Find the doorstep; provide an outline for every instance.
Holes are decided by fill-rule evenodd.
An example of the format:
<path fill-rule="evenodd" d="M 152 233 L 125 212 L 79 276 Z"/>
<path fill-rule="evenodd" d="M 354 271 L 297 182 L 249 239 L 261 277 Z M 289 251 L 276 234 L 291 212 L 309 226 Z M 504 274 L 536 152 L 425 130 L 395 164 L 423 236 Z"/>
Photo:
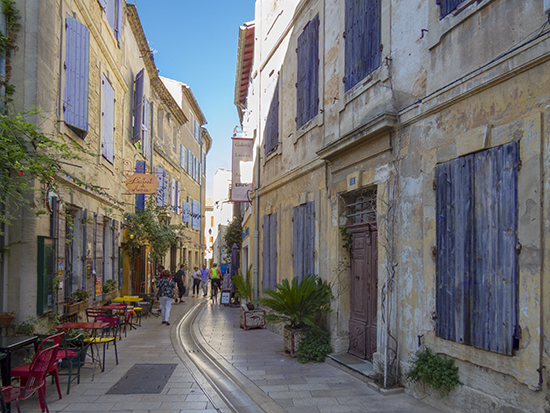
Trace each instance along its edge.
<path fill-rule="evenodd" d="M 369 387 L 377 391 L 381 394 L 386 396 L 404 393 L 404 388 L 400 387 L 389 389 L 385 389 L 377 385 L 373 380 L 375 375 L 372 363 L 368 361 L 356 357 L 348 353 L 341 353 L 337 354 L 328 354 L 328 363 L 335 366 L 357 378 L 367 383 Z"/>

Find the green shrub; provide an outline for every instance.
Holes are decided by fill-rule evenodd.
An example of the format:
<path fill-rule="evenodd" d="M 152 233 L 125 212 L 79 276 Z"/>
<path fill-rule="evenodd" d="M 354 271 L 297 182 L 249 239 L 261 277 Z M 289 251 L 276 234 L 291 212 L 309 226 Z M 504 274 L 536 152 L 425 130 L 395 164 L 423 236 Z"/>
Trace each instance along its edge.
<path fill-rule="evenodd" d="M 291 328 L 300 328 L 308 326 L 315 327 L 320 321 L 321 317 L 331 312 L 330 304 L 333 297 L 332 291 L 330 286 L 322 281 L 318 276 L 306 275 L 300 282 L 298 277 L 293 278 L 291 284 L 287 279 L 283 279 L 281 283 L 276 285 L 277 291 L 269 289 L 262 291 L 270 297 L 260 299 L 261 304 L 271 309 L 273 311 L 264 317 L 268 323 L 275 323 L 284 322 L 289 324 Z"/>
<path fill-rule="evenodd" d="M 414 383 L 419 381 L 429 386 L 438 391 L 442 398 L 458 386 L 464 384 L 459 380 L 458 367 L 454 365 L 454 359 L 445 358 L 440 355 L 433 352 L 430 348 L 426 347 L 425 350 L 416 352 L 411 360 L 413 368 L 408 372 L 406 376 L 408 380 Z"/>
<path fill-rule="evenodd" d="M 246 279 L 242 274 L 240 268 L 238 274 L 233 277 L 233 281 L 235 285 L 237 290 L 235 296 L 241 298 L 246 301 L 247 306 L 249 310 L 253 310 L 255 306 L 253 301 L 253 285 L 251 272 L 253 267 L 251 265 L 246 272 Z"/>
<path fill-rule="evenodd" d="M 308 361 L 321 362 L 325 361 L 325 356 L 333 351 L 330 342 L 330 333 L 319 328 L 308 328 L 305 333 L 305 336 L 299 345 L 296 354 L 297 358 L 300 363 L 307 363 Z"/>
<path fill-rule="evenodd" d="M 82 289 L 79 288 L 72 293 L 71 296 L 75 302 L 85 301 L 88 300 L 89 296 L 90 296 L 89 292 L 82 288 Z"/>
<path fill-rule="evenodd" d="M 113 279 L 108 279 L 110 280 L 106 280 L 103 284 L 103 293 L 109 293 L 116 290 L 117 288 L 117 281 Z"/>

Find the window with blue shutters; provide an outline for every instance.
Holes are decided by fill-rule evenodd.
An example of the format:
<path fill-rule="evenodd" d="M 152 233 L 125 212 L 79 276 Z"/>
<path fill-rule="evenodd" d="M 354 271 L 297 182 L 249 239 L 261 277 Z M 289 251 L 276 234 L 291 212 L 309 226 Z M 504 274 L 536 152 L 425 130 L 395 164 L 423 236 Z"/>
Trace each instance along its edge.
<path fill-rule="evenodd" d="M 465 0 L 436 0 L 436 4 L 438 4 L 440 8 L 440 20 L 444 17 L 449 14 L 457 8 L 459 4 L 463 2 Z"/>
<path fill-rule="evenodd" d="M 262 276 L 263 280 L 263 289 L 275 289 L 277 280 L 277 214 L 264 215 L 263 234 L 263 244 L 262 259 L 263 263 L 262 268 L 263 272 Z"/>
<path fill-rule="evenodd" d="M 142 152 L 145 158 L 150 159 L 152 154 L 151 124 L 151 116 L 150 103 L 148 99 L 144 98 L 143 101 L 143 113 L 142 117 L 143 121 L 142 128 Z"/>
<path fill-rule="evenodd" d="M 158 166 L 156 170 L 156 175 L 158 183 L 158 187 L 157 191 L 156 202 L 157 206 L 162 207 L 165 205 L 165 200 L 167 196 L 168 190 L 168 184 L 167 186 L 168 179 L 166 174 L 164 170 L 161 166 Z"/>
<path fill-rule="evenodd" d="M 436 336 L 449 340 L 494 352 L 512 355 L 519 337 L 518 316 L 518 262 L 516 250 L 518 226 L 517 193 L 517 170 L 519 159 L 519 143 L 513 142 L 508 144 L 452 160 L 436 166 L 436 243 L 437 247 L 436 270 Z"/>
<path fill-rule="evenodd" d="M 185 164 L 186 150 L 184 146 L 182 145 L 180 145 L 180 167 L 184 170 L 186 169 Z"/>
<path fill-rule="evenodd" d="M 104 158 L 112 164 L 114 161 L 114 108 L 115 101 L 114 90 L 107 78 L 103 74 L 102 79 L 103 102 L 102 119 L 102 154 Z"/>
<path fill-rule="evenodd" d="M 135 202 L 136 206 L 135 211 L 136 213 L 141 212 L 145 210 L 145 194 L 138 194 L 134 197 L 136 197 Z M 144 161 L 137 161 L 136 163 L 135 172 L 139 174 L 144 174 L 146 171 L 146 162 Z"/>
<path fill-rule="evenodd" d="M 348 91 L 381 65 L 381 0 L 345 0 L 345 90 Z"/>
<path fill-rule="evenodd" d="M 318 15 L 308 23 L 299 37 L 296 51 L 297 53 L 297 82 L 296 86 L 297 92 L 297 127 L 300 128 L 317 115 L 319 110 L 319 17 Z"/>
<path fill-rule="evenodd" d="M 120 40 L 121 35 L 122 21 L 124 2 L 123 0 L 98 0 L 100 4 L 104 9 L 106 14 L 107 20 L 110 26 L 113 29 L 116 40 Z"/>
<path fill-rule="evenodd" d="M 293 249 L 294 277 L 299 277 L 300 281 L 306 275 L 314 275 L 315 268 L 314 264 L 315 256 L 314 250 L 315 238 L 315 210 L 314 203 L 308 203 L 293 208 Z"/>
<path fill-rule="evenodd" d="M 71 17 L 66 17 L 65 25 L 66 33 L 66 52 L 64 68 L 65 70 L 65 84 L 63 108 L 65 124 L 72 128 L 82 136 L 86 134 L 88 130 L 88 92 L 89 70 L 89 40 L 90 36 L 88 28 Z"/>
<path fill-rule="evenodd" d="M 133 136 L 133 140 L 136 142 L 142 139 L 143 116 L 144 84 L 144 68 L 136 75 L 134 86 L 134 115 Z"/>
<path fill-rule="evenodd" d="M 265 132 L 265 140 L 264 151 L 266 155 L 267 155 L 274 151 L 277 147 L 279 143 L 279 80 L 277 80 L 272 99 L 270 105 L 269 110 L 266 121 Z"/>

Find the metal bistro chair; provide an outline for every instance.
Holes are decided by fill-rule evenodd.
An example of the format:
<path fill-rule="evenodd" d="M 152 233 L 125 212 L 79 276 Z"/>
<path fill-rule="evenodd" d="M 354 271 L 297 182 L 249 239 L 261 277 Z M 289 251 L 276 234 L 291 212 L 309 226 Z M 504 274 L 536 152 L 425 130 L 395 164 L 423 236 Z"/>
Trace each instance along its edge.
<path fill-rule="evenodd" d="M 96 316 L 96 322 L 109 324 L 109 328 L 106 335 L 106 331 L 103 332 L 101 337 L 92 337 L 83 341 L 97 346 L 97 356 L 103 373 L 105 369 L 105 362 L 106 348 L 109 343 L 113 343 L 114 347 L 115 355 L 116 359 L 116 363 L 118 366 L 118 356 L 116 342 L 117 338 L 117 334 L 119 323 L 118 317 L 114 316 L 109 317 L 105 316 Z M 99 354 L 99 344 L 103 344 L 103 361 L 102 363 Z M 110 334 L 111 330 L 113 333 L 112 337 Z M 92 359 L 93 357 L 93 346 L 92 349 Z"/>
<path fill-rule="evenodd" d="M 7 410 L 2 393 L 2 391 L 0 391 L 0 412 L 3 413 L 7 413 Z M 0 361 L 7 357 L 5 353 L 0 353 Z"/>
<path fill-rule="evenodd" d="M 32 363 L 26 363 L 11 369 L 11 376 L 14 377 L 19 378 L 22 386 L 23 386 L 30 376 Z M 51 336 L 44 337 L 37 351 L 37 355 L 42 349 L 42 348 L 47 346 L 50 341 L 52 345 L 60 348 L 66 332 L 62 332 Z M 47 371 L 47 375 L 52 374 L 54 380 L 58 391 L 59 399 L 62 399 L 62 395 L 60 387 L 58 368 L 57 363 L 53 363 Z M 55 356 L 55 361 L 65 358 L 66 354 L 64 350 L 59 349 L 54 356 Z M 42 400 L 40 392 L 39 395 L 41 406 L 46 402 Z M 45 387 L 44 389 L 44 396 L 45 394 Z"/>
<path fill-rule="evenodd" d="M 44 392 L 45 380 L 47 374 L 51 367 L 55 363 L 55 359 L 59 346 L 55 345 L 37 353 L 30 364 L 29 373 L 25 386 L 6 386 L 1 388 L 3 398 L 6 403 L 16 402 L 18 413 L 21 413 L 18 401 L 27 399 L 37 391 L 42 398 L 41 406 L 42 412 L 45 410 L 49 413 Z"/>

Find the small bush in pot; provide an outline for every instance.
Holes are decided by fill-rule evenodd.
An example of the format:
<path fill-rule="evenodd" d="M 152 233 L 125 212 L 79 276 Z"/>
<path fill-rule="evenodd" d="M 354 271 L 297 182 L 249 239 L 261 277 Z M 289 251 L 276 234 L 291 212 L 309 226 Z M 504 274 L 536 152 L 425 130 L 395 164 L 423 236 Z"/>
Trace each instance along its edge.
<path fill-rule="evenodd" d="M 233 281 L 237 289 L 235 296 L 243 299 L 246 303 L 248 310 L 254 310 L 255 306 L 253 298 L 253 289 L 251 272 L 253 267 L 251 265 L 246 272 L 246 278 L 244 278 L 240 269 L 237 275 L 233 277 Z"/>
<path fill-rule="evenodd" d="M 263 291 L 268 297 L 260 299 L 260 303 L 265 306 L 271 309 L 271 313 L 265 316 L 266 321 L 270 323 L 276 323 L 283 322 L 287 324 L 292 328 L 302 328 L 308 326 L 314 327 L 318 326 L 322 317 L 331 312 L 330 304 L 333 298 L 332 290 L 330 286 L 322 281 L 318 276 L 307 275 L 300 281 L 298 277 L 294 277 L 290 283 L 287 279 L 283 279 L 281 283 L 276 285 L 277 290 L 268 289 Z"/>
<path fill-rule="evenodd" d="M 108 279 L 110 280 L 106 280 L 103 284 L 103 293 L 108 293 L 112 292 L 116 290 L 118 285 L 117 281 L 113 279 Z"/>

